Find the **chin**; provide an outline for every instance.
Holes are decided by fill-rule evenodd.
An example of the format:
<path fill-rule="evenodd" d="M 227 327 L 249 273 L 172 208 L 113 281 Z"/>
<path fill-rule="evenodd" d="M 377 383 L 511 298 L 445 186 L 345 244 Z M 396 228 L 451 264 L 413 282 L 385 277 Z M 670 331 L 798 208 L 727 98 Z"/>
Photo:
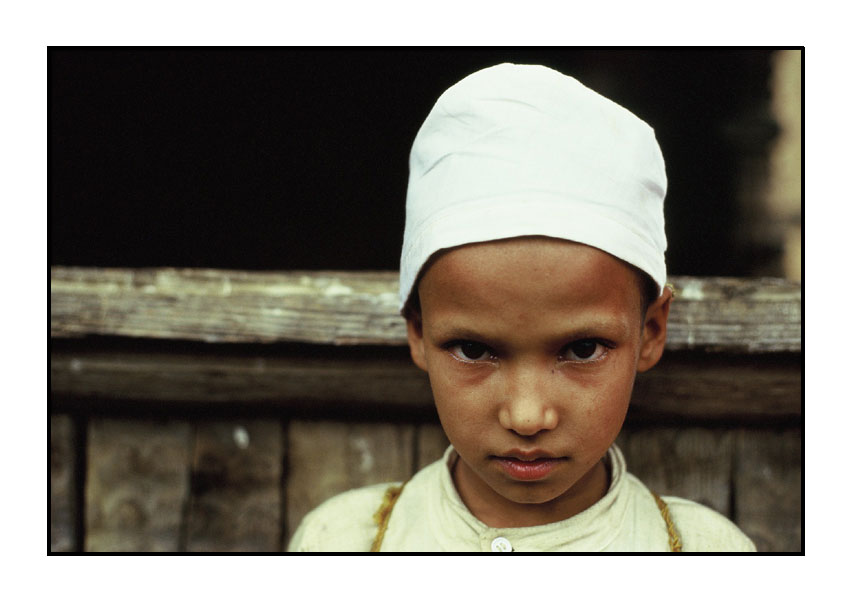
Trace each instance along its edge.
<path fill-rule="evenodd" d="M 505 498 L 515 503 L 522 504 L 545 504 L 553 501 L 569 491 L 569 486 L 560 487 L 553 484 L 549 484 L 542 482 L 530 482 L 526 483 L 512 483 L 507 487 L 503 486 L 496 490 Z"/>

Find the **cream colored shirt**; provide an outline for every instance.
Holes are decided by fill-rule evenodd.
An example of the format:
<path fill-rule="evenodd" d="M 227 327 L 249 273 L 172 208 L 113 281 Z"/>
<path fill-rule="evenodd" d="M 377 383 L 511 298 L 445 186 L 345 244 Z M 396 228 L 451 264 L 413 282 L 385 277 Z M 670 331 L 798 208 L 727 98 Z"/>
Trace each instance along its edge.
<path fill-rule="evenodd" d="M 611 472 L 611 486 L 603 498 L 583 512 L 562 521 L 538 526 L 515 528 L 491 528 L 472 515 L 460 498 L 451 479 L 450 470 L 456 459 L 456 453 L 450 445 L 441 460 L 422 469 L 408 482 L 393 509 L 381 547 L 381 552 L 492 552 L 669 552 L 668 530 L 651 492 L 635 477 L 627 472 L 622 453 L 613 445 L 605 457 Z M 368 552 L 378 531 L 373 516 L 381 505 L 385 491 L 391 484 L 380 484 L 350 491 L 333 497 L 306 515 L 290 542 L 289 552 Z M 683 545 L 683 552 L 754 552 L 755 547 L 751 540 L 724 516 L 700 504 L 676 497 L 664 497 Z"/>

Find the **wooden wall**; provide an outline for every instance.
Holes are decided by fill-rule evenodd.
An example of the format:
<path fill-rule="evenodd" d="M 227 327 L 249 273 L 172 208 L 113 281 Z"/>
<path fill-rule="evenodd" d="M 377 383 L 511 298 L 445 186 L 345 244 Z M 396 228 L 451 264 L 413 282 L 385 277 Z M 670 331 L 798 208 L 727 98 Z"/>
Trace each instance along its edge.
<path fill-rule="evenodd" d="M 51 285 L 51 551 L 281 551 L 304 514 L 329 496 L 357 486 L 403 479 L 440 456 L 447 445 L 433 410 L 426 377 L 409 362 L 392 293 L 398 275 L 326 273 L 230 273 L 223 271 L 53 269 Z M 799 552 L 803 548 L 801 525 L 802 389 L 799 285 L 770 279 L 672 279 L 680 291 L 671 320 L 670 350 L 657 368 L 638 378 L 626 427 L 618 439 L 632 471 L 658 492 L 694 499 L 732 518 L 765 551 Z"/>

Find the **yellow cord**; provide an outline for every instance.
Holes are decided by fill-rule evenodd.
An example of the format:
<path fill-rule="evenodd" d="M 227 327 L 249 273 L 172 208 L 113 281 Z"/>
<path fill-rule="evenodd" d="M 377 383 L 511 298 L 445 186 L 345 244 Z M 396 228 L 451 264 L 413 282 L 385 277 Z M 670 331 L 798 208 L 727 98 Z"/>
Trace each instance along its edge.
<path fill-rule="evenodd" d="M 655 492 L 651 492 L 655 499 L 656 503 L 667 526 L 668 536 L 668 540 L 671 552 L 682 552 L 682 544 L 671 517 L 670 516 L 669 509 L 666 503 Z"/>
<path fill-rule="evenodd" d="M 370 552 L 379 552 L 382 544 L 392 510 L 407 482 L 397 486 L 392 486 L 387 489 L 384 495 L 382 504 L 378 510 L 373 516 L 373 519 L 379 528 L 376 536 L 373 542 Z"/>

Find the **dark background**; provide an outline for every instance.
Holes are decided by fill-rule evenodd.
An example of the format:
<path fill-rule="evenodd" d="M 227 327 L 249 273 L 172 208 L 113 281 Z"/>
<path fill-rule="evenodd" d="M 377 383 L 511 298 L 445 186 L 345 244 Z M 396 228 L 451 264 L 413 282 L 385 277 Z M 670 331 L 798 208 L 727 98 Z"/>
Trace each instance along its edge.
<path fill-rule="evenodd" d="M 761 259 L 735 233 L 740 210 L 737 198 L 747 157 L 763 155 L 776 129 L 768 114 L 770 49 L 309 49 L 113 49 L 51 48 L 48 53 L 49 117 L 49 240 L 51 265 L 148 267 L 167 266 L 254 269 L 397 269 L 403 232 L 408 153 L 415 134 L 437 97 L 449 86 L 475 70 L 502 62 L 541 63 L 566 73 L 633 111 L 655 128 L 667 165 L 669 185 L 666 205 L 669 273 L 699 275 L 749 275 Z"/>

